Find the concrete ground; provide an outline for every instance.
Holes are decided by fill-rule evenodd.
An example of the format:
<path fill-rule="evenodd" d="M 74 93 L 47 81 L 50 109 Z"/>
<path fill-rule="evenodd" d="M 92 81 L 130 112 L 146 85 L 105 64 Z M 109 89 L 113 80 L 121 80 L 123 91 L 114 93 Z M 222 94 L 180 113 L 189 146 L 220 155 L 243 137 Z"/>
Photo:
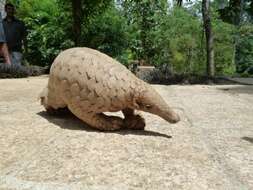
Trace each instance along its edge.
<path fill-rule="evenodd" d="M 227 77 L 228 80 L 234 82 L 241 84 L 249 85 L 253 85 L 253 78 L 247 78 L 233 77 Z"/>
<path fill-rule="evenodd" d="M 181 116 L 182 121 L 176 125 L 172 125 L 153 115 L 144 113 L 147 123 L 146 131 L 134 131 L 100 132 L 91 129 L 72 116 L 61 116 L 53 117 L 46 114 L 37 100 L 38 93 L 46 85 L 47 76 L 33 78 L 0 80 L 0 190 L 109 190 L 178 190 L 247 190 L 253 189 L 253 86 L 234 85 L 218 86 L 195 85 L 191 86 L 154 86 L 158 91 Z"/>

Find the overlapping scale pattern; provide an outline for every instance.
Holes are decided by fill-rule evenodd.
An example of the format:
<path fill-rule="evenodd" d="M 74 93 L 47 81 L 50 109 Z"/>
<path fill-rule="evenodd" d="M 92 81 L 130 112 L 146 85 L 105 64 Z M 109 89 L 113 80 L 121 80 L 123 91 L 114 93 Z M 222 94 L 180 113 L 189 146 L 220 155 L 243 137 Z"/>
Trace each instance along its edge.
<path fill-rule="evenodd" d="M 48 104 L 55 109 L 62 107 L 67 107 L 77 116 L 85 121 L 92 124 L 92 120 L 100 120 L 94 123 L 102 123 L 111 119 L 103 115 L 99 119 L 93 115 L 105 112 L 119 111 L 129 107 L 134 107 L 133 98 L 134 94 L 138 94 L 141 88 L 145 88 L 146 83 L 137 78 L 124 66 L 115 60 L 104 54 L 88 48 L 73 48 L 64 51 L 57 57 L 52 65 L 50 72 L 48 86 Z M 120 124 L 120 121 L 116 121 L 115 118 L 112 122 Z"/>

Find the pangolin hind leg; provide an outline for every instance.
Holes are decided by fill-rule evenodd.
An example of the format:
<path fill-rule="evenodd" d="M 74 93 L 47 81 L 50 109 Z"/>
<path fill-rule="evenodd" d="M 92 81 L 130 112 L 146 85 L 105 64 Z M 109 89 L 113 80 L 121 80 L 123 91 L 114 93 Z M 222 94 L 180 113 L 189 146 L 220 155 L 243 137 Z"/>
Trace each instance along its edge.
<path fill-rule="evenodd" d="M 129 108 L 127 108 L 122 110 L 123 113 L 125 118 L 124 121 L 125 128 L 132 129 L 140 130 L 144 130 L 145 126 L 145 122 L 144 118 L 143 118 L 139 115 L 134 113 L 134 110 Z"/>

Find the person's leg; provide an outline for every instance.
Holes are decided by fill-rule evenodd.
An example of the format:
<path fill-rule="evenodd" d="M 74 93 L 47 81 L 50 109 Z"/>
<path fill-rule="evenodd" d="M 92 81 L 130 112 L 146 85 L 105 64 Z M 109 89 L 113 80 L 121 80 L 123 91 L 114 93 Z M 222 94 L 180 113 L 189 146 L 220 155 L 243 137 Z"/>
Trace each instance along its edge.
<path fill-rule="evenodd" d="M 3 54 L 5 61 L 5 63 L 10 65 L 11 63 L 10 57 L 7 45 L 8 44 L 4 43 L 3 46 L 2 50 L 3 48 L 2 52 L 3 50 Z"/>
<path fill-rule="evenodd" d="M 8 51 L 8 47 L 7 47 L 6 43 L 0 43 L 0 50 L 2 55 L 3 55 L 5 62 L 5 63 L 10 65 L 11 63 L 10 56 Z"/>
<path fill-rule="evenodd" d="M 21 66 L 21 64 L 23 56 L 21 52 L 11 52 L 11 60 L 12 64 L 19 66 Z"/>
<path fill-rule="evenodd" d="M 0 51 L 4 58 L 5 59 L 5 63 L 7 64 L 11 64 L 10 58 L 7 45 L 6 42 L 5 33 L 4 35 L 4 30 L 2 22 L 1 12 L 0 14 Z"/>

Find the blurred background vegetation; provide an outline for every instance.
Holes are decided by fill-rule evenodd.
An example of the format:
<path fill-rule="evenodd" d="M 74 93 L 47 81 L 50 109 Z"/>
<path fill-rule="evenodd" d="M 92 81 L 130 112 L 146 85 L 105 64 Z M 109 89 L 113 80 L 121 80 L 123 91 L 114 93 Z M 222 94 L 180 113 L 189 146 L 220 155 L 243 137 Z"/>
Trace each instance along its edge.
<path fill-rule="evenodd" d="M 205 75 L 206 69 L 205 35 L 204 34 L 201 10 L 201 1 L 184 1 L 150 0 L 76 0 L 9 0 L 17 6 L 17 16 L 26 23 L 28 30 L 28 53 L 25 61 L 31 65 L 46 66 L 50 66 L 53 60 L 60 51 L 76 46 L 85 46 L 97 49 L 117 59 L 124 64 L 128 65 L 137 60 L 156 67 L 169 68 L 170 73 L 183 74 L 190 74 Z M 214 59 L 216 75 L 220 76 L 225 75 L 238 75 L 248 76 L 253 75 L 253 0 L 213 0 L 211 3 L 211 13 L 214 41 Z"/>

